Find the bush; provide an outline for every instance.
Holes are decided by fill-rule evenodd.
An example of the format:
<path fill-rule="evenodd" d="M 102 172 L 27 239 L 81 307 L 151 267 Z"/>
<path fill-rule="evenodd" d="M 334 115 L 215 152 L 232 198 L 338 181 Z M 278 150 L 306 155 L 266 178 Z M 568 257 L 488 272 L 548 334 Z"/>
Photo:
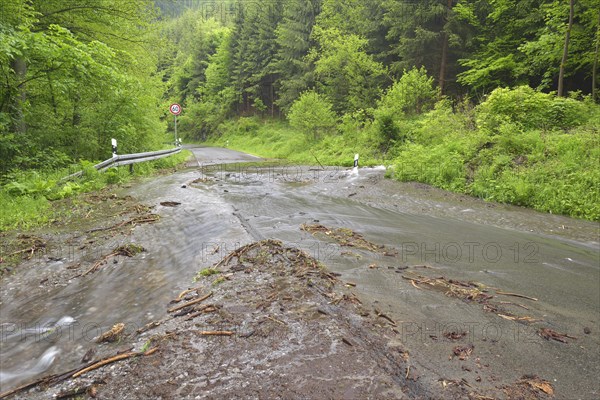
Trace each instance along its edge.
<path fill-rule="evenodd" d="M 402 117 L 421 114 L 432 109 L 439 95 L 438 89 L 434 87 L 434 82 L 433 78 L 428 76 L 426 71 L 423 67 L 419 69 L 414 68 L 407 72 L 405 71 L 399 81 L 395 82 L 382 98 L 375 113 L 376 119 L 380 118 L 384 115 Z"/>
<path fill-rule="evenodd" d="M 589 118 L 588 106 L 583 102 L 567 98 L 559 98 L 552 94 L 542 93 L 535 90 L 528 86 L 521 86 L 513 89 L 505 88 L 495 89 L 484 102 L 477 107 L 477 125 L 492 132 L 497 133 L 499 128 L 505 123 L 512 123 L 517 124 L 524 130 L 533 129 L 550 130 L 554 128 L 569 129 L 586 123 Z"/>
<path fill-rule="evenodd" d="M 312 134 L 313 138 L 316 140 L 324 133 L 331 132 L 334 128 L 337 120 L 336 115 L 332 109 L 332 103 L 325 97 L 313 91 L 305 91 L 292 105 L 288 114 L 288 119 L 291 126 L 308 135 Z"/>

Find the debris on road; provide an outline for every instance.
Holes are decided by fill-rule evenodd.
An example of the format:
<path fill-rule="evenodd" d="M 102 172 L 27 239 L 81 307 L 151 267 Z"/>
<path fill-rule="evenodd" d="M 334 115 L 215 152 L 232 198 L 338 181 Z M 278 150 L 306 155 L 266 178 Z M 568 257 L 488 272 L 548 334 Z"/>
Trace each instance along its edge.
<path fill-rule="evenodd" d="M 122 323 L 116 323 L 109 331 L 105 332 L 96 339 L 96 343 L 113 342 L 114 342 L 120 339 L 123 333 L 123 332 L 125 325 Z"/>
<path fill-rule="evenodd" d="M 461 346 L 456 346 L 453 350 L 453 356 L 458 357 L 459 360 L 465 360 L 469 358 L 469 357 L 472 353 L 474 349 L 474 345 L 470 344 L 471 345 Z"/>
<path fill-rule="evenodd" d="M 577 340 L 577 337 L 571 336 L 567 334 L 557 332 L 549 328 L 541 328 L 538 332 L 539 335 L 543 338 L 547 340 L 554 340 L 563 343 L 567 343 L 569 342 L 565 339 L 567 338 Z"/>
<path fill-rule="evenodd" d="M 318 234 L 334 239 L 337 242 L 342 246 L 352 247 L 367 250 L 373 252 L 381 253 L 387 256 L 395 256 L 398 252 L 388 250 L 384 245 L 378 245 L 365 239 L 362 235 L 348 228 L 331 228 L 318 224 L 302 224 L 300 229 L 306 232 L 310 233 L 314 236 Z"/>
<path fill-rule="evenodd" d="M 180 202 L 170 201 L 164 201 L 166 202 L 162 202 L 158 203 L 162 206 L 167 207 L 176 207 L 182 204 Z"/>

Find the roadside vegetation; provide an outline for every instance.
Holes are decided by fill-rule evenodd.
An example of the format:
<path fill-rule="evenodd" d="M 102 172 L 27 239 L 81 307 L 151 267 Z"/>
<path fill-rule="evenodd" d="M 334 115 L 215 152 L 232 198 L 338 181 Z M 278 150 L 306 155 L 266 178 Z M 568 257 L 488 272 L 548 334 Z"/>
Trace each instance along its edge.
<path fill-rule="evenodd" d="M 65 211 L 54 203 L 58 200 L 103 189 L 109 186 L 125 184 L 135 178 L 158 173 L 162 170 L 176 168 L 186 161 L 190 156 L 190 152 L 185 150 L 181 153 L 154 161 L 136 164 L 132 174 L 127 166 L 112 168 L 104 172 L 97 172 L 91 162 L 82 162 L 69 168 L 54 170 L 31 170 L 23 172 L 15 171 L 4 176 L 5 181 L 0 192 L 0 208 L 3 212 L 0 216 L 0 232 L 12 229 L 29 229 L 51 223 Z M 82 177 L 67 181 L 61 179 L 72 173 L 81 170 L 85 171 Z"/>
<path fill-rule="evenodd" d="M 163 96 L 164 89 L 162 78 L 157 72 L 156 57 L 150 46 L 163 43 L 155 30 L 158 12 L 152 1 L 88 0 L 78 1 L 76 7 L 68 0 L 2 0 L 0 4 L 0 120 L 0 231 L 13 228 L 24 229 L 52 221 L 56 217 L 51 202 L 80 193 L 97 190 L 111 184 L 124 182 L 130 178 L 126 167 L 100 174 L 92 168 L 93 161 L 108 159 L 111 155 L 111 138 L 118 139 L 119 154 L 162 149 L 173 137 L 167 130 L 166 118 L 168 104 Z M 134 167 L 136 175 L 182 163 L 184 155 Z M 62 178 L 78 170 L 85 170 L 84 178 L 62 183 Z"/>
<path fill-rule="evenodd" d="M 389 178 L 427 183 L 441 188 L 483 198 L 591 220 L 600 220 L 600 149 L 599 142 L 600 118 L 597 74 L 600 30 L 597 2 L 525 1 L 514 7 L 509 1 L 407 2 L 380 0 L 315 0 L 304 2 L 280 1 L 260 9 L 240 6 L 239 12 L 214 16 L 191 9 L 170 9 L 177 15 L 164 24 L 165 33 L 178 38 L 176 47 L 162 55 L 171 95 L 185 106 L 180 128 L 188 140 L 205 142 L 245 151 L 261 156 L 322 165 L 352 165 L 354 154 L 359 152 L 362 165 L 386 165 Z"/>
<path fill-rule="evenodd" d="M 91 161 L 110 157 L 110 138 L 118 139 L 120 153 L 155 150 L 172 141 L 173 119 L 167 110 L 170 103 L 181 103 L 184 112 L 178 117 L 178 130 L 185 140 L 224 145 L 268 157 L 284 158 L 294 162 L 351 165 L 354 153 L 360 153 L 362 165 L 385 164 L 392 179 L 418 181 L 478 197 L 599 221 L 599 112 L 600 4 L 597 0 L 545 1 L 472 0 L 448 1 L 346 0 L 274 0 L 257 7 L 255 2 L 225 0 L 210 7 L 189 7 L 193 3 L 170 0 L 81 0 L 75 8 L 66 0 L 17 0 L 0 2 L 0 200 L 2 207 L 2 227 L 47 221 L 48 201 L 99 187 L 120 177 L 114 172 L 98 178 L 91 171 L 86 181 L 56 184 L 74 164 L 87 168 Z"/>
<path fill-rule="evenodd" d="M 245 117 L 222 124 L 223 134 L 212 143 L 266 157 L 284 159 L 299 163 L 352 166 L 354 153 L 359 153 L 362 166 L 386 165 L 388 176 L 396 180 L 424 182 L 450 191 L 468 194 L 487 200 L 530 207 L 541 211 L 600 221 L 600 143 L 598 133 L 600 129 L 600 107 L 588 99 L 557 98 L 553 95 L 537 92 L 526 86 L 513 89 L 497 89 L 482 103 L 474 108 L 469 102 L 456 103 L 446 98 L 438 100 L 432 95 L 430 110 L 406 116 L 402 109 L 387 109 L 383 100 L 373 119 L 346 117 L 335 121 L 326 133 L 315 138 L 313 129 L 295 127 L 292 121 L 277 121 L 256 117 Z M 425 83 L 429 80 L 423 73 L 419 78 Z M 310 107 L 319 107 L 314 101 Z"/>

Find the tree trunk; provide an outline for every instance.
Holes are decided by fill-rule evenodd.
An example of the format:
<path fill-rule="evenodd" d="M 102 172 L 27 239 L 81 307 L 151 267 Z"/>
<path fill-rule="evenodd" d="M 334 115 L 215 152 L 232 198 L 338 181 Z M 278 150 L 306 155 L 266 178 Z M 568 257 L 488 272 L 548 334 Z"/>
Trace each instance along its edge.
<path fill-rule="evenodd" d="M 445 80 L 447 65 L 447 56 L 449 43 L 449 36 L 445 26 L 443 28 L 443 35 L 442 52 L 441 57 L 439 79 L 438 83 L 440 90 L 440 94 L 444 95 L 445 86 L 446 78 Z M 452 7 L 453 0 L 447 0 L 446 21 L 447 24 L 449 14 Z"/>
<path fill-rule="evenodd" d="M 26 128 L 23 113 L 23 106 L 26 100 L 26 88 L 24 83 L 27 71 L 27 64 L 23 58 L 18 57 L 11 61 L 11 67 L 14 71 L 17 83 L 16 88 L 16 93 L 14 93 L 11 103 L 11 115 L 13 132 L 21 134 L 26 132 Z"/>
<path fill-rule="evenodd" d="M 270 86 L 271 108 L 271 118 L 275 117 L 274 116 L 274 106 L 275 108 L 274 102 L 275 94 L 274 85 L 274 81 L 272 78 Z"/>
<path fill-rule="evenodd" d="M 598 23 L 596 39 L 596 43 L 594 59 L 592 75 L 592 99 L 597 102 L 599 101 L 597 93 L 597 80 L 598 60 L 599 56 L 600 38 L 600 11 L 598 17 Z"/>
<path fill-rule="evenodd" d="M 575 0 L 570 0 L 570 6 L 569 19 L 565 40 L 563 54 L 560 66 L 559 76 L 558 83 L 558 96 L 561 97 L 564 95 L 564 79 L 565 65 L 567 60 L 570 37 L 571 32 L 573 23 L 574 13 L 574 4 Z"/>

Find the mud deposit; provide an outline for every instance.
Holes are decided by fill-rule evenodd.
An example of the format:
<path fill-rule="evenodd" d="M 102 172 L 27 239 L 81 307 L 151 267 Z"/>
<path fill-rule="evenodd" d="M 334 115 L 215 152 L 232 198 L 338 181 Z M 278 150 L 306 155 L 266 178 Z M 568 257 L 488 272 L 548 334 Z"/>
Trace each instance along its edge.
<path fill-rule="evenodd" d="M 97 351 L 105 355 L 79 368 L 39 380 L 33 389 L 16 392 L 24 398 L 66 398 L 80 395 L 103 399 L 126 398 L 340 398 L 356 399 L 371 398 L 401 399 L 408 398 L 487 398 L 467 383 L 443 380 L 440 388 L 424 387 L 419 380 L 419 368 L 411 365 L 409 352 L 394 340 L 397 324 L 388 316 L 377 310 L 369 310 L 340 280 L 320 263 L 299 249 L 286 247 L 280 241 L 266 240 L 241 247 L 210 268 L 199 273 L 197 285 L 182 292 L 166 306 L 170 315 L 162 320 L 152 322 L 128 337 L 118 335 L 125 330 L 122 323 L 118 324 L 96 341 L 112 343 L 99 345 Z M 551 383 L 535 377 L 525 377 L 511 388 L 502 388 L 509 398 L 541 398 L 553 392 Z M 472 345 L 464 356 L 455 349 L 455 354 L 464 360 L 472 351 Z"/>

